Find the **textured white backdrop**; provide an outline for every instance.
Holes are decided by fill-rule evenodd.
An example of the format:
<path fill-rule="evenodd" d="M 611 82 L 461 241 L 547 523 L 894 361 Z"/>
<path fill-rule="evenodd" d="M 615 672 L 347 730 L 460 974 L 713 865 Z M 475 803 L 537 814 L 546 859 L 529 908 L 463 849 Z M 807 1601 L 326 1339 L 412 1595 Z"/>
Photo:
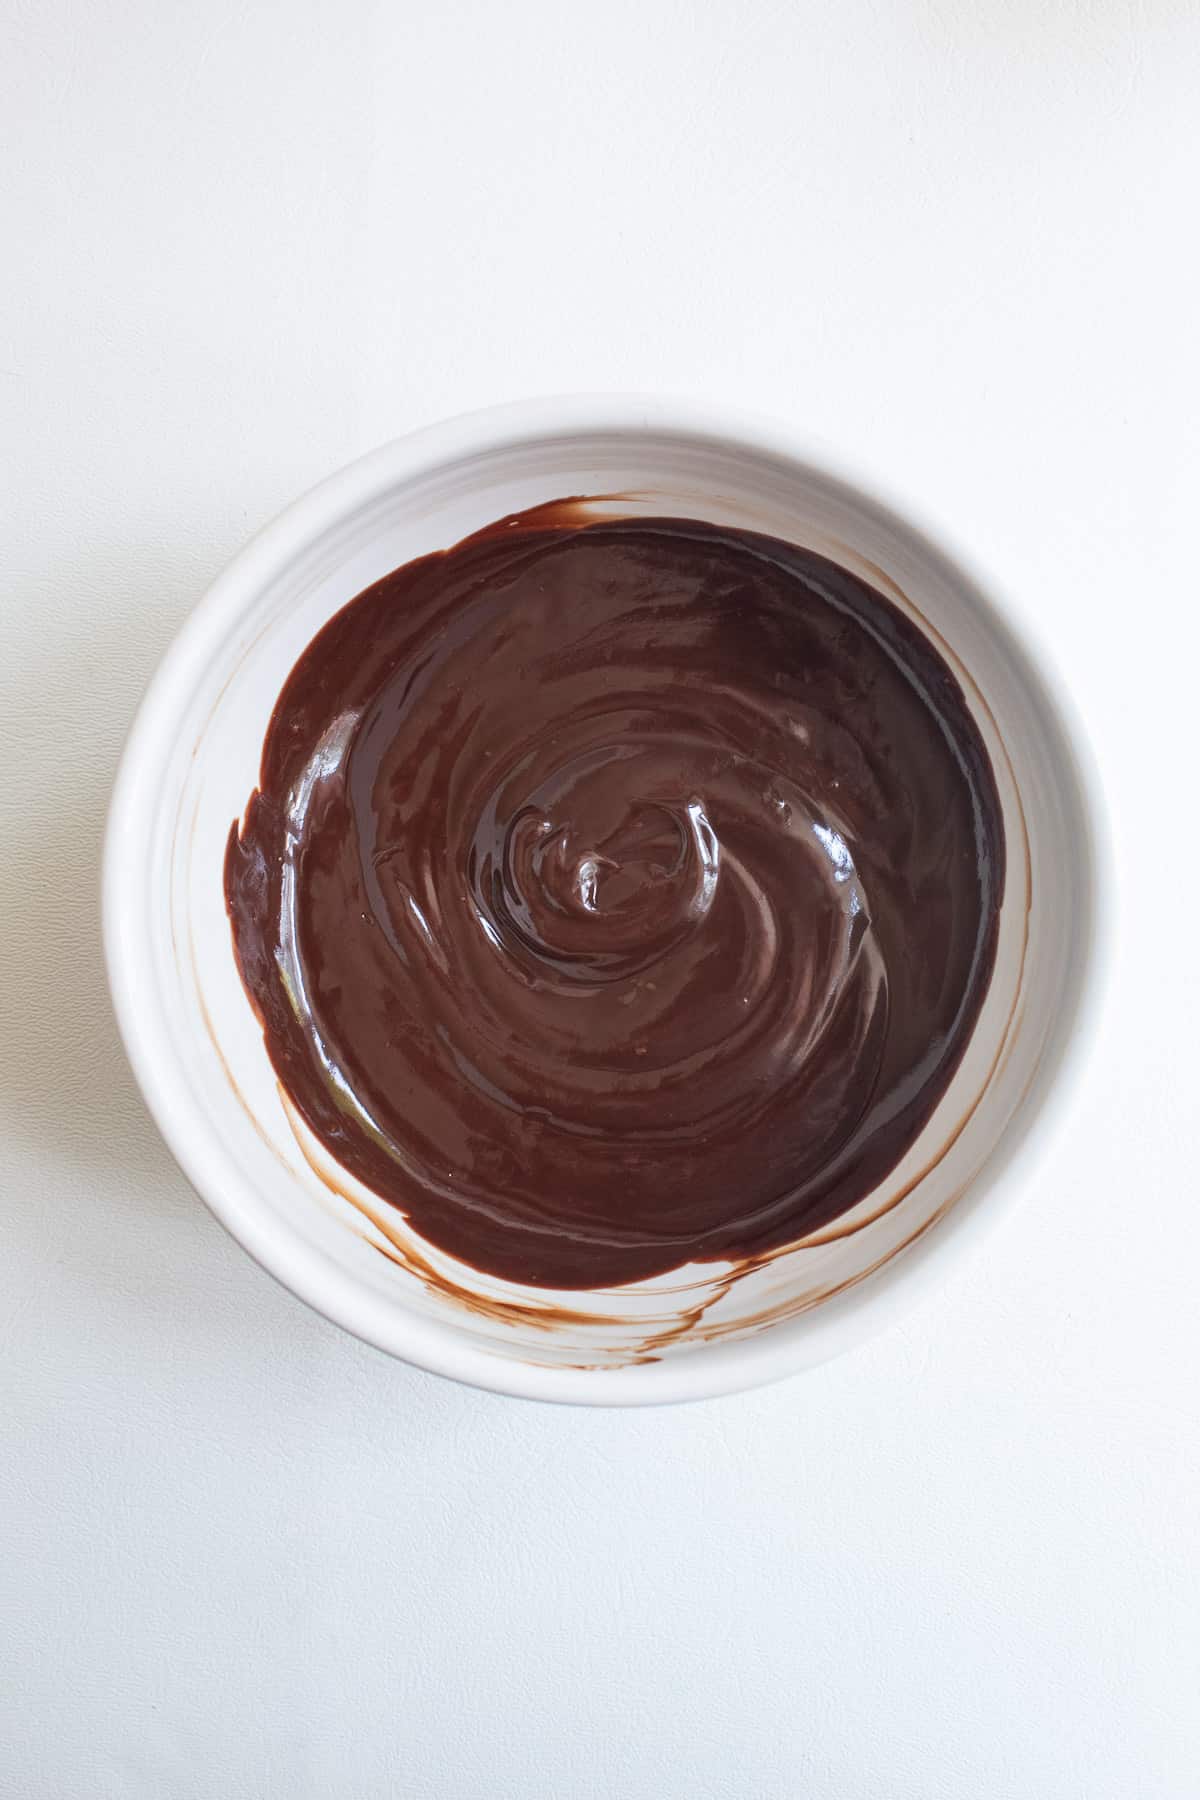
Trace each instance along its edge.
<path fill-rule="evenodd" d="M 1200 353 L 1197 346 L 1200 14 L 1190 0 L 844 0 L 839 4 L 353 0 L 3 0 L 0 93 L 0 1180 L 0 1793 L 21 1800 L 728 1800 L 1193 1800 L 1200 1791 L 1200 1457 L 1195 950 Z M 1110 795 L 1122 875 L 1123 938 L 1099 1060 L 1073 1129 L 979 1258 L 905 1326 L 827 1369 L 749 1397 L 641 1416 L 573 1413 L 480 1396 L 397 1366 L 306 1313 L 228 1241 L 182 1182 L 144 1113 L 119 1054 L 99 967 L 95 891 L 102 814 L 118 748 L 149 670 L 192 603 L 251 528 L 332 467 L 404 428 L 490 400 L 581 386 L 682 390 L 789 415 L 906 490 L 1042 615 L 1092 727 Z"/>

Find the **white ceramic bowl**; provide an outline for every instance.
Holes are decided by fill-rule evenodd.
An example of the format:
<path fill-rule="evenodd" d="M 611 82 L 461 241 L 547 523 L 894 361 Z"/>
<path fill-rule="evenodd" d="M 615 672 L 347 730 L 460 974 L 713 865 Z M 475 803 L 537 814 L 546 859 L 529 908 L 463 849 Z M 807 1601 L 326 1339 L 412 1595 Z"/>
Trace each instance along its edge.
<path fill-rule="evenodd" d="M 1029 1184 L 1032 1145 L 1059 1109 L 1093 1025 L 1102 891 L 1097 802 L 1090 765 L 1059 689 L 1004 609 L 942 544 L 786 428 L 643 399 L 570 399 L 521 404 L 455 420 L 385 446 L 314 489 L 262 532 L 232 563 L 194 612 L 154 678 L 131 734 L 112 801 L 104 866 L 105 944 L 115 1005 L 130 1060 L 154 1116 L 193 1185 L 244 1248 L 299 1296 L 362 1338 L 424 1367 L 508 1393 L 559 1400 L 631 1404 L 703 1396 L 750 1386 L 824 1359 L 877 1328 L 968 1246 L 997 1207 Z M 224 843 L 254 784 L 267 719 L 286 674 L 319 627 L 346 601 L 393 567 L 530 504 L 565 495 L 625 496 L 624 510 L 692 516 L 765 530 L 824 552 L 863 573 L 940 638 L 989 745 L 1005 811 L 1010 863 L 995 975 L 973 1039 L 947 1094 L 911 1154 L 856 1211 L 730 1285 L 708 1264 L 625 1289 L 560 1297 L 491 1280 L 421 1243 L 398 1214 L 352 1182 L 287 1115 L 234 963 L 221 883 Z"/>

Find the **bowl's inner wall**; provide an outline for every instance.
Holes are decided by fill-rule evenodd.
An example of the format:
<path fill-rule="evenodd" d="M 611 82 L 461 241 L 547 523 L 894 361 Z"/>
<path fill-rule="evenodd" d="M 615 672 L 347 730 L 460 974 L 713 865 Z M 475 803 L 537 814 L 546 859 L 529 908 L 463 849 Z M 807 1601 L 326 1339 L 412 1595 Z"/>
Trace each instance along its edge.
<path fill-rule="evenodd" d="M 405 1310 L 503 1355 L 550 1364 L 603 1366 L 697 1353 L 702 1345 L 792 1319 L 882 1267 L 957 1204 L 978 1172 L 1013 1142 L 1078 981 L 1089 924 L 1089 839 L 1069 747 L 1037 677 L 992 608 L 936 550 L 898 520 L 826 474 L 717 440 L 655 432 L 599 433 L 500 446 L 382 490 L 321 533 L 262 591 L 200 675 L 159 789 L 150 919 L 162 922 L 153 947 L 155 981 L 175 1054 L 215 1133 L 249 1178 L 257 1204 L 387 1308 Z M 951 1087 L 919 1142 L 883 1186 L 836 1226 L 748 1272 L 700 1265 L 634 1288 L 596 1295 L 549 1295 L 490 1280 L 422 1244 L 397 1214 L 337 1170 L 285 1108 L 234 963 L 220 877 L 226 836 L 254 784 L 267 719 L 284 679 L 315 631 L 347 600 L 404 560 L 452 542 L 502 515 L 566 494 L 619 497 L 602 510 L 691 516 L 771 532 L 841 560 L 880 586 L 939 637 L 967 692 L 991 754 L 1005 813 L 1009 870 L 995 975 L 976 1033 Z"/>

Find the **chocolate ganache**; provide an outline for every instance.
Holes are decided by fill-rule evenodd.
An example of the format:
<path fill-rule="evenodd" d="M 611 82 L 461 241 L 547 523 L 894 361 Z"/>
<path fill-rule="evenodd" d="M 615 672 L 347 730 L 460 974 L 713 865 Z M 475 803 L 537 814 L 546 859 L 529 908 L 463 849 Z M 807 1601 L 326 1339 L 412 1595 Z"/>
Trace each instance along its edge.
<path fill-rule="evenodd" d="M 994 963 L 1006 862 L 1001 808 L 987 751 L 956 679 L 928 636 L 871 585 L 823 556 L 760 534 L 673 518 L 598 518 L 564 501 L 504 521 L 391 573 L 344 606 L 314 638 L 287 679 L 266 732 L 259 784 L 229 837 L 223 878 L 237 961 L 279 1080 L 302 1118 L 341 1166 L 399 1209 L 427 1241 L 495 1277 L 571 1289 L 627 1283 L 696 1261 L 739 1259 L 785 1245 L 841 1216 L 880 1184 L 919 1135 L 951 1080 L 981 1009 Z"/>

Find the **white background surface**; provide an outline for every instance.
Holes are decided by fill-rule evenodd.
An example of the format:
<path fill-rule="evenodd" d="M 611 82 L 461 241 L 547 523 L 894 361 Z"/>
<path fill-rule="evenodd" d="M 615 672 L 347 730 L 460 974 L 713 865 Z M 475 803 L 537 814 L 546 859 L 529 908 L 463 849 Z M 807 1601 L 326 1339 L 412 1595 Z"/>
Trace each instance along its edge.
<path fill-rule="evenodd" d="M 5 0 L 0 221 L 0 555 L 0 1661 L 0 1793 L 26 1800 L 543 1800 L 875 1800 L 1193 1800 L 1200 1791 L 1200 1455 L 1195 954 L 1200 353 L 1197 348 L 1200 12 L 1185 0 L 851 0 L 838 6 L 612 0 L 603 8 L 556 4 Z M 669 389 L 769 409 L 827 437 L 942 519 L 1045 628 L 1091 725 L 1111 800 L 1124 916 L 1110 1009 L 1087 1095 L 1025 1201 L 935 1304 L 839 1364 L 748 1397 L 636 1416 L 562 1411 L 473 1394 L 393 1364 L 305 1312 L 226 1239 L 179 1177 L 141 1107 L 116 1045 L 99 964 L 95 895 L 102 808 L 140 688 L 186 610 L 250 530 L 330 468 L 410 425 L 531 390 Z"/>

